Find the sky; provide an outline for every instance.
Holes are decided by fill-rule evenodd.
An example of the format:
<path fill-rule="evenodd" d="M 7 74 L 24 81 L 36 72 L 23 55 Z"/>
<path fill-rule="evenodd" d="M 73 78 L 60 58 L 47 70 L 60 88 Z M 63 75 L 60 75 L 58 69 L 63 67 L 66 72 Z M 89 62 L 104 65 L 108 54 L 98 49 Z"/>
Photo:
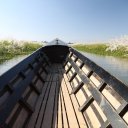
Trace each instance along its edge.
<path fill-rule="evenodd" d="M 104 41 L 108 40 L 112 38 L 119 37 L 123 35 L 128 35 L 128 0 L 0 0 L 0 38 L 12 38 L 22 40 L 46 41 L 50 41 L 56 38 L 59 38 L 64 41 L 69 42 L 87 42 L 100 41 Z"/>

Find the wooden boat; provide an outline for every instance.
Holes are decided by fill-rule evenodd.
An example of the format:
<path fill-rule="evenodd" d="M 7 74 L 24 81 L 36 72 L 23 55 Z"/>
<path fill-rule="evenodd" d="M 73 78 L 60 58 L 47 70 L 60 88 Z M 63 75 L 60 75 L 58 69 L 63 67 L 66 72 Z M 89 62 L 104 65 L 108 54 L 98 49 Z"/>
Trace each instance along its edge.
<path fill-rule="evenodd" d="M 65 45 L 62 41 L 58 40 L 54 40 L 48 45 L 41 48 L 25 59 L 0 77 L 0 128 L 87 128 L 85 127 L 94 128 L 128 128 L 128 87 L 93 62 L 74 49 L 70 47 Z"/>

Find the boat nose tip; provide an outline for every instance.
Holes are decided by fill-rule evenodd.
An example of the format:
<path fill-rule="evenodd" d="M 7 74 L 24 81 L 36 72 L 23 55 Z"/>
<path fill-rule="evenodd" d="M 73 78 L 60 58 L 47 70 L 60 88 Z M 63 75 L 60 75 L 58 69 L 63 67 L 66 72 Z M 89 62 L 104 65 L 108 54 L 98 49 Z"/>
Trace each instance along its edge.
<path fill-rule="evenodd" d="M 57 37 L 56 39 L 56 43 L 58 46 L 59 42 L 59 39 Z"/>

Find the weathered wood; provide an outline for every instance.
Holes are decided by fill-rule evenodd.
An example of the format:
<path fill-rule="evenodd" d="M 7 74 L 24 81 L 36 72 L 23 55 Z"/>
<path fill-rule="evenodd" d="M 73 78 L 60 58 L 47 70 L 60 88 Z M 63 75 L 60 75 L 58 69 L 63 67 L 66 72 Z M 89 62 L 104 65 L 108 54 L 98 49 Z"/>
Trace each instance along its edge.
<path fill-rule="evenodd" d="M 88 88 L 92 94 L 94 99 L 95 99 L 102 109 L 103 111 L 106 115 L 108 119 L 111 123 L 113 127 L 119 126 L 120 127 L 125 127 L 123 128 L 127 127 L 127 125 L 121 118 L 117 113 L 112 107 L 110 104 L 103 96 L 98 90 L 98 88 L 97 90 L 91 82 L 90 84 L 90 80 L 86 77 L 88 76 L 82 75 L 84 74 L 82 70 L 78 67 L 77 67 L 73 61 L 72 62 L 70 58 L 69 61 L 76 71 L 77 73 L 85 84 L 87 84 Z M 112 120 L 114 119 L 118 122 L 114 123 L 116 122 Z M 102 102 L 104 103 L 102 106 Z"/>
<path fill-rule="evenodd" d="M 69 50 L 77 56 L 77 57 L 83 61 L 85 65 L 86 65 L 98 75 L 108 84 L 111 85 L 116 92 L 118 92 L 119 95 L 128 102 L 128 97 L 127 93 L 128 91 L 128 87 L 118 80 L 116 79 L 106 71 L 102 68 L 97 65 L 93 62 L 89 60 L 89 59 L 84 56 L 77 51 L 73 49 L 71 49 Z"/>
<path fill-rule="evenodd" d="M 61 101 L 62 103 L 61 98 L 61 93 L 59 88 L 59 92 L 58 105 L 58 109 L 57 122 L 57 127 L 59 128 L 63 128 L 63 121 L 62 110 L 62 106 L 61 103 L 62 105 Z"/>
<path fill-rule="evenodd" d="M 60 89 L 61 99 L 62 103 L 61 101 L 62 105 L 62 109 L 63 121 L 63 127 L 68 128 L 69 128 L 69 124 L 68 117 L 66 109 L 66 106 L 64 100 L 64 95 L 62 93 L 62 89 Z"/>
<path fill-rule="evenodd" d="M 30 85 L 38 95 L 41 93 L 39 89 L 32 83 Z"/>
<path fill-rule="evenodd" d="M 84 101 L 86 102 L 79 108 L 79 112 L 80 111 L 84 112 L 90 105 L 94 100 L 95 99 L 91 96 L 86 100 L 88 101 Z"/>
<path fill-rule="evenodd" d="M 23 105 L 21 106 L 23 106 L 27 109 L 32 113 L 34 112 L 34 108 L 32 108 L 32 106 L 26 102 L 22 97 L 19 102 L 21 102 L 19 103 Z"/>
<path fill-rule="evenodd" d="M 87 124 L 84 118 L 82 113 L 78 111 L 79 105 L 75 97 L 75 95 L 71 94 L 70 96 L 72 101 L 73 107 L 74 105 L 74 111 L 75 109 L 77 119 L 79 123 L 80 128 L 86 128 L 87 126 Z M 69 84 L 68 79 L 66 75 L 64 74 L 65 87 L 66 85 L 67 87 L 69 95 L 72 91 L 72 89 L 70 83 Z"/>
<path fill-rule="evenodd" d="M 42 90 L 41 94 L 38 98 L 35 108 L 35 110 L 31 117 L 30 116 L 30 120 L 27 126 L 29 128 L 34 128 L 37 122 L 40 112 L 43 102 L 47 89 L 49 85 L 48 81 L 47 83 L 46 81 L 45 83 Z M 49 76 L 46 78 L 50 80 L 51 79 L 51 75 L 47 75 Z"/>
<path fill-rule="evenodd" d="M 27 119 L 29 114 L 28 113 L 26 110 L 27 109 L 22 109 L 20 113 L 20 117 L 19 115 L 15 122 L 13 126 L 13 128 L 23 128 L 24 126 L 25 121 L 26 123 L 26 119 Z M 20 123 L 19 124 L 19 122 L 20 122 Z"/>
<path fill-rule="evenodd" d="M 72 128 L 77 127 L 86 127 L 86 123 L 84 122 L 84 118 L 82 114 L 78 110 L 78 104 L 75 98 L 69 95 L 69 89 L 71 92 L 71 88 L 66 85 L 66 76 L 64 77 L 62 73 L 63 70 L 60 68 L 58 72 L 58 74 L 52 72 L 51 75 L 53 78 L 47 82 L 49 87 L 50 88 L 46 90 L 48 91 L 43 92 L 45 96 L 44 97 L 46 100 L 44 104 L 44 106 L 38 103 L 40 102 L 38 100 L 35 108 L 35 112 L 33 113 L 29 123 L 28 124 L 27 128 L 34 127 L 44 127 L 48 128 L 50 127 L 54 128 L 58 127 L 59 128 L 63 127 L 68 128 L 68 127 Z M 69 117 L 72 116 L 73 118 L 73 120 Z M 40 105 L 40 110 L 38 110 L 39 108 Z M 42 104 L 44 101 L 43 99 L 43 101 Z M 58 75 L 58 79 L 57 77 Z"/>
<path fill-rule="evenodd" d="M 61 85 L 62 89 L 62 94 L 66 96 L 64 96 L 64 100 L 66 107 L 67 114 L 68 116 L 69 126 L 74 128 L 78 128 L 79 126 L 76 115 L 75 115 L 73 106 L 72 105 L 70 97 L 67 89 L 64 83 L 64 80 L 62 80 L 62 87 Z M 70 118 L 70 116 L 74 117 L 75 118 Z"/>
<path fill-rule="evenodd" d="M 85 83 L 81 82 L 72 90 L 72 94 L 76 94 L 81 88 L 84 84 Z"/>
<path fill-rule="evenodd" d="M 22 94 L 25 90 L 28 84 L 29 86 L 30 82 L 33 78 L 35 74 L 33 71 L 33 69 L 26 78 L 20 83 L 19 84 L 17 88 L 15 89 L 15 93 L 12 94 L 6 102 L 7 103 L 3 105 L 0 113 L 0 123 L 1 125 L 4 121 L 5 122 L 6 119 L 11 112 L 11 111 L 14 106 L 18 101 L 21 97 Z M 34 69 L 35 71 L 36 73 L 40 67 L 38 66 Z"/>
<path fill-rule="evenodd" d="M 49 94 L 51 87 L 51 80 L 48 84 L 48 87 L 45 93 L 45 95 L 42 102 L 39 114 L 37 121 L 35 125 L 36 128 L 37 128 L 41 127 L 42 121 L 42 120 L 44 117 L 44 115 L 47 103 Z"/>
<path fill-rule="evenodd" d="M 44 128 L 48 128 L 52 127 L 52 122 L 53 114 L 54 112 L 53 113 L 54 103 L 55 99 L 54 101 L 56 89 L 56 82 L 52 82 L 51 84 L 51 88 L 49 93 L 49 97 L 47 102 L 47 106 L 44 113 L 44 118 L 42 118 L 42 126 L 40 127 Z"/>
<path fill-rule="evenodd" d="M 58 81 L 56 81 L 56 85 L 57 83 L 56 87 L 57 85 L 56 89 L 54 102 L 53 115 L 52 124 L 52 128 L 57 128 L 58 112 L 58 104 L 59 100 L 60 88 L 60 83 L 59 85 Z"/>
<path fill-rule="evenodd" d="M 52 54 L 54 50 L 50 53 L 47 53 L 47 48 L 48 47 L 44 47 L 46 53 L 43 53 L 43 48 L 40 50 L 38 50 L 32 55 L 16 66 L 0 78 L 0 84 L 1 82 L 0 91 L 0 127 L 15 128 L 39 128 L 43 127 L 47 128 L 51 127 L 52 128 L 84 128 L 88 127 L 93 128 L 104 128 L 119 127 L 124 128 L 128 127 L 128 95 L 127 97 L 128 88 L 122 83 L 112 76 L 107 72 L 103 69 L 85 57 L 75 50 L 71 48 L 70 51 L 72 52 L 68 52 L 68 46 L 66 51 L 66 55 L 56 55 L 61 61 L 53 60 L 56 58 Z M 61 51 L 58 46 L 58 50 L 61 54 Z M 62 61 L 61 58 L 65 58 Z"/>

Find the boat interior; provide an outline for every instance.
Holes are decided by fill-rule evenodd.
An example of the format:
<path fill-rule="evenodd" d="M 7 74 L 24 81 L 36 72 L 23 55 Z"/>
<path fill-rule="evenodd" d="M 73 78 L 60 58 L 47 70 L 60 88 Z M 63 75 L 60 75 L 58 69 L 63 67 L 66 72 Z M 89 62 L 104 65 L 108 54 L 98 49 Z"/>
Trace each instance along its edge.
<path fill-rule="evenodd" d="M 128 128 L 128 87 L 90 60 L 74 49 L 70 47 L 61 45 L 53 45 L 43 47 L 35 52 L 20 63 L 11 69 L 0 77 L 0 128 L 113 128 Z"/>

